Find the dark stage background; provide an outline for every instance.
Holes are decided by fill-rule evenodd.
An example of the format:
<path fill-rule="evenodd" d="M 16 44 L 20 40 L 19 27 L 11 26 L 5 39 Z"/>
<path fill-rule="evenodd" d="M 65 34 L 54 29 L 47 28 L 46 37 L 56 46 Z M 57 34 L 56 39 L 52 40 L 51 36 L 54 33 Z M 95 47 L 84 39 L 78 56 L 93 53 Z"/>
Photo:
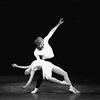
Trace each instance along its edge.
<path fill-rule="evenodd" d="M 29 65 L 35 58 L 33 53 L 35 48 L 34 39 L 38 36 L 40 36 L 45 37 L 52 28 L 56 25 L 60 18 L 64 18 L 65 23 L 61 25 L 50 40 L 50 44 L 52 47 L 54 51 L 55 57 L 61 66 L 60 67 L 67 71 L 69 74 L 69 76 L 80 80 L 88 81 L 92 80 L 93 81 L 100 82 L 100 77 L 99 79 L 100 74 L 99 65 L 100 67 L 99 60 L 99 28 L 100 17 L 99 12 L 100 14 L 99 7 L 99 2 L 92 2 L 94 1 L 88 2 L 83 2 L 81 5 L 79 0 L 47 0 L 2 0 L 0 2 L 0 25 L 1 23 L 0 30 L 0 59 L 1 57 L 0 66 L 0 75 L 23 75 L 24 71 L 25 70 L 14 68 L 13 69 L 11 65 L 12 63 L 16 63 L 19 65 Z"/>

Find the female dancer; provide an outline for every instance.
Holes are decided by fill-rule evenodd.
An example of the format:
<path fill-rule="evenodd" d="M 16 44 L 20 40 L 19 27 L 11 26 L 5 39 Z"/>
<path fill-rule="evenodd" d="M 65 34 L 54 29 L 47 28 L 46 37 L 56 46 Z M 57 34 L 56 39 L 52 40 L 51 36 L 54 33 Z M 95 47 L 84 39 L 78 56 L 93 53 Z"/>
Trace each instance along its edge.
<path fill-rule="evenodd" d="M 54 57 L 53 51 L 51 47 L 48 42 L 50 38 L 56 30 L 57 29 L 59 25 L 63 23 L 62 18 L 57 25 L 51 30 L 47 36 L 43 39 L 40 37 L 38 37 L 35 41 L 36 46 L 37 44 L 37 48 L 35 50 L 34 54 L 37 60 L 41 59 L 40 58 L 41 55 L 41 58 L 46 60 L 47 59 Z M 36 93 L 37 92 L 39 87 L 42 82 L 43 76 L 42 78 L 42 74 L 40 74 L 40 76 L 37 82 L 37 83 L 36 87 L 34 91 L 32 91 L 32 93 Z M 80 92 L 77 90 L 71 85 L 70 87 L 70 91 L 74 92 L 74 93 L 78 92 L 76 93 Z M 27 68 L 28 68 L 25 72 L 25 74 L 29 73 L 31 69 L 32 68 L 28 66 Z M 66 82 L 69 84 L 71 84 L 70 80 L 69 79 L 67 75 Z M 55 82 L 58 82 L 60 80 L 55 79 Z M 34 73 L 36 70 L 38 69 L 34 69 Z M 54 81 L 54 78 L 52 78 L 52 81 Z M 65 81 L 62 82 L 65 84 Z M 27 85 L 24 87 L 25 88 Z"/>
<path fill-rule="evenodd" d="M 19 66 L 16 64 L 12 64 L 13 67 L 21 68 L 26 69 L 27 68 L 31 68 L 30 73 L 28 69 L 25 73 L 26 75 L 29 74 L 30 74 L 30 76 L 29 80 L 25 86 L 23 87 L 25 88 L 30 84 L 32 80 L 36 70 L 38 70 L 42 69 L 43 75 L 43 79 L 46 79 L 50 81 L 65 85 L 69 85 L 70 87 L 69 91 L 71 91 L 76 94 L 81 92 L 78 91 L 78 90 L 73 87 L 68 77 L 68 76 L 67 72 L 62 69 L 59 67 L 51 63 L 51 62 L 40 59 L 36 60 L 35 60 L 30 64 L 32 65 L 26 66 Z M 52 76 L 52 72 L 56 73 L 57 74 L 62 75 L 64 77 L 64 81 L 61 81 L 53 77 Z"/>

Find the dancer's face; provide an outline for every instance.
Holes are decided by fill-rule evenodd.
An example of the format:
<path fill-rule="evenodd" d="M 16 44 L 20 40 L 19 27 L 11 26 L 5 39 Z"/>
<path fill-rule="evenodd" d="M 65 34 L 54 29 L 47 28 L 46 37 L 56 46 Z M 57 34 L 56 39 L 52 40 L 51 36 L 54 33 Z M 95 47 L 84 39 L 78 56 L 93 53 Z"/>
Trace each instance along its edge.
<path fill-rule="evenodd" d="M 36 41 L 35 39 L 35 44 L 37 45 L 37 49 L 42 50 L 44 46 L 44 41 L 41 37 L 37 37 Z"/>
<path fill-rule="evenodd" d="M 44 43 L 42 41 L 38 46 L 37 44 L 37 48 L 40 50 L 42 50 L 44 46 Z"/>

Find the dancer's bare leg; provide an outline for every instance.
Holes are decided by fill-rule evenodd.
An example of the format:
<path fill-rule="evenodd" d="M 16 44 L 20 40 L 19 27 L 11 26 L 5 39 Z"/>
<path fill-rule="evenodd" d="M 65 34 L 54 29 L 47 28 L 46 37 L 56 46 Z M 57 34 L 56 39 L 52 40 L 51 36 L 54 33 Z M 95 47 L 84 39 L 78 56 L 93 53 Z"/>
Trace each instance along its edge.
<path fill-rule="evenodd" d="M 70 89 L 69 90 L 76 94 L 79 93 L 81 93 L 76 89 L 74 88 L 68 76 L 67 72 L 60 68 L 54 65 L 53 69 L 53 73 L 54 72 L 58 74 L 63 76 L 65 81 L 64 82 L 63 80 L 64 84 L 71 86 L 70 87 Z M 67 83 L 65 83 L 65 82 L 66 82 Z"/>
<path fill-rule="evenodd" d="M 63 84 L 63 82 L 51 76 L 52 77 L 46 77 L 46 79 L 56 83 Z"/>
<path fill-rule="evenodd" d="M 46 79 L 56 83 L 59 83 L 65 85 L 69 85 L 70 87 L 69 91 L 70 91 L 76 94 L 79 93 L 81 93 L 76 89 L 74 88 L 70 82 L 68 83 L 65 81 L 61 81 L 53 77 L 46 77 Z M 65 78 L 66 78 L 66 77 L 65 76 Z"/>
<path fill-rule="evenodd" d="M 48 75 L 50 76 L 46 76 L 46 79 L 51 81 L 54 82 L 59 83 L 65 85 L 70 85 L 71 86 L 72 85 L 67 75 L 63 78 L 67 81 L 61 81 L 53 77 L 51 76 L 53 75 Z M 58 74 L 58 73 L 57 72 L 57 74 Z M 62 76 L 63 76 L 63 75 L 62 74 Z"/>

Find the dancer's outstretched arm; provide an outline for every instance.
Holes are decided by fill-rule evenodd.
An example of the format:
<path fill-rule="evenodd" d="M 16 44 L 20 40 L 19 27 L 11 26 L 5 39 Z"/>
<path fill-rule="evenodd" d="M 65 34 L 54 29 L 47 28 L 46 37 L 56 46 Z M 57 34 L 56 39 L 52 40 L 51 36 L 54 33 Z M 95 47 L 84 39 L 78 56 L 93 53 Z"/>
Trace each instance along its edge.
<path fill-rule="evenodd" d="M 26 88 L 31 82 L 35 73 L 35 70 L 31 70 L 30 78 L 29 79 L 25 86 L 21 87 L 23 88 Z"/>
<path fill-rule="evenodd" d="M 48 42 L 49 40 L 56 30 L 56 29 L 63 23 L 65 22 L 61 20 L 63 20 L 63 18 L 61 18 L 56 26 L 53 28 L 52 29 L 49 33 L 44 39 L 46 39 Z"/>
<path fill-rule="evenodd" d="M 28 66 L 20 66 L 16 64 L 12 64 L 13 67 L 22 68 L 22 69 L 26 69 L 30 67 L 30 65 Z"/>

